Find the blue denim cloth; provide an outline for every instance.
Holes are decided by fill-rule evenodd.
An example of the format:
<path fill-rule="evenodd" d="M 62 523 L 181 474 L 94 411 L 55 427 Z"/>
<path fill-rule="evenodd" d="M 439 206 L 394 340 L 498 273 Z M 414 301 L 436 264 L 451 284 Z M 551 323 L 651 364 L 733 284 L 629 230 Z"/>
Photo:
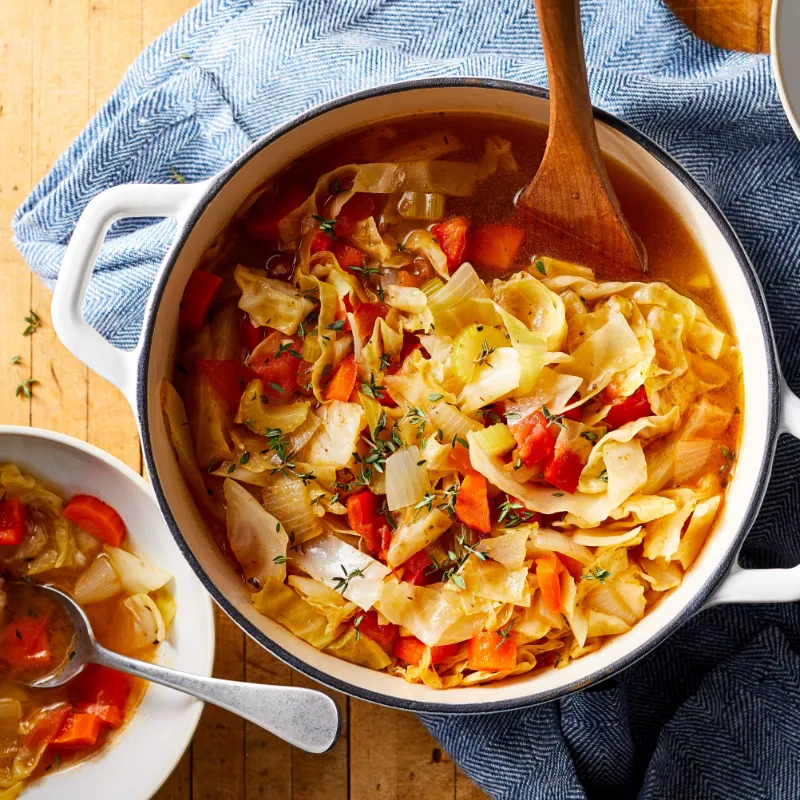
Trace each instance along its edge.
<path fill-rule="evenodd" d="M 534 10 L 529 0 L 204 0 L 140 56 L 106 105 L 16 213 L 13 224 L 17 244 L 31 268 L 52 286 L 68 239 L 83 208 L 100 190 L 124 182 L 169 182 L 176 171 L 192 182 L 214 174 L 274 126 L 326 100 L 383 83 L 426 76 L 481 75 L 545 85 L 546 75 Z M 465 771 L 491 795 L 502 798 L 800 798 L 800 609 L 796 605 L 723 607 L 700 614 L 660 648 L 612 682 L 552 704 L 501 715 L 423 720 Z M 723 51 L 697 40 L 659 0 L 583 0 L 583 24 L 593 101 L 641 129 L 680 161 L 721 205 L 754 262 L 766 292 L 786 377 L 796 389 L 800 384 L 799 310 L 800 278 L 800 150 L 781 109 L 767 58 Z M 117 223 L 102 251 L 87 301 L 87 319 L 116 344 L 129 347 L 135 342 L 148 289 L 173 231 L 168 221 L 142 220 Z M 769 494 L 742 556 L 746 566 L 790 566 L 800 561 L 799 443 L 785 440 L 779 447 Z"/>

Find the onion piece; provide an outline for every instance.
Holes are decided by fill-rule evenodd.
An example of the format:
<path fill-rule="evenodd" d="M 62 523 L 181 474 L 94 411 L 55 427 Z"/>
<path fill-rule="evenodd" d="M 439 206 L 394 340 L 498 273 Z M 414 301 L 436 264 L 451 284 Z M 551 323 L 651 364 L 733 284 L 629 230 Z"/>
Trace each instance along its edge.
<path fill-rule="evenodd" d="M 679 441 L 675 447 L 675 480 L 679 483 L 683 483 L 702 469 L 708 461 L 714 442 L 709 439 L 699 439 L 690 441 Z"/>
<path fill-rule="evenodd" d="M 122 549 L 108 546 L 104 549 L 110 559 L 117 576 L 125 592 L 132 594 L 153 592 L 164 586 L 172 577 L 170 573 L 154 565 L 148 563 L 137 556 Z"/>
<path fill-rule="evenodd" d="M 427 470 L 418 447 L 413 445 L 404 450 L 398 450 L 387 458 L 385 466 L 386 484 L 386 493 L 389 511 L 394 511 L 408 506 L 412 506 L 421 500 L 431 488 Z"/>
<path fill-rule="evenodd" d="M 132 615 L 133 630 L 132 643 L 136 649 L 140 649 L 157 644 L 164 640 L 166 636 L 166 627 L 160 611 L 156 603 L 148 594 L 138 593 L 123 601 L 123 605 Z"/>
<path fill-rule="evenodd" d="M 474 549 L 485 553 L 492 559 L 498 562 L 508 569 L 516 569 L 521 567 L 526 558 L 526 546 L 529 534 L 528 529 L 518 529 L 493 538 L 483 540 L 476 544 Z"/>
<path fill-rule="evenodd" d="M 571 534 L 572 541 L 577 544 L 592 547 L 610 546 L 621 545 L 634 539 L 642 532 L 642 526 L 640 525 L 629 530 L 616 531 L 599 529 L 577 530 Z"/>
<path fill-rule="evenodd" d="M 300 544 L 322 533 L 322 524 L 312 509 L 307 486 L 298 478 L 277 473 L 269 485 L 262 490 L 262 498 L 266 510 L 281 522 L 287 534 L 291 537 L 294 544 Z"/>
<path fill-rule="evenodd" d="M 428 414 L 434 431 L 442 430 L 442 443 L 450 444 L 456 436 L 466 439 L 468 433 L 483 430 L 483 425 L 445 402 L 439 401 L 430 407 Z"/>
<path fill-rule="evenodd" d="M 488 297 L 488 290 L 475 271 L 471 264 L 466 263 L 458 268 L 448 283 L 439 290 L 430 294 L 428 298 L 428 306 L 434 315 L 440 312 L 451 308 L 463 301 L 470 298 L 482 299 Z"/>
<path fill-rule="evenodd" d="M 73 592 L 75 599 L 81 606 L 106 600 L 116 595 L 122 591 L 122 585 L 108 556 L 102 553 L 95 559 L 87 570 L 76 581 Z"/>
<path fill-rule="evenodd" d="M 625 601 L 611 586 L 601 585 L 586 594 L 585 603 L 588 608 L 622 619 L 627 625 L 633 625 L 636 621 L 637 617 Z"/>
<path fill-rule="evenodd" d="M 383 581 L 390 571 L 386 566 L 331 534 L 317 537 L 299 548 L 291 554 L 293 563 L 312 577 L 339 592 L 345 597 L 365 610 L 369 610 L 379 597 Z"/>
<path fill-rule="evenodd" d="M 589 564 L 595 559 L 587 547 L 576 542 L 568 535 L 547 529 L 541 529 L 536 533 L 532 535 L 528 549 L 529 555 L 537 555 L 540 551 L 560 553 L 567 555 L 585 565 Z"/>

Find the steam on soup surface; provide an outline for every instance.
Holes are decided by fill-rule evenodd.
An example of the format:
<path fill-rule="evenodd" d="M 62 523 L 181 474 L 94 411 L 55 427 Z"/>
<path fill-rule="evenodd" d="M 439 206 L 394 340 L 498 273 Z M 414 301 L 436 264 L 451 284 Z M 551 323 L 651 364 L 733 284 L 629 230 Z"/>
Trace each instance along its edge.
<path fill-rule="evenodd" d="M 609 272 L 600 279 L 587 268 L 548 257 L 553 244 L 514 209 L 514 197 L 536 172 L 547 133 L 539 127 L 490 118 L 439 115 L 388 123 L 331 141 L 265 181 L 208 249 L 184 292 L 174 383 L 163 384 L 163 407 L 182 470 L 216 540 L 246 581 L 256 608 L 317 648 L 349 661 L 440 689 L 486 682 L 570 661 L 599 648 L 607 637 L 626 633 L 667 591 L 679 585 L 715 522 L 735 460 L 741 402 L 739 352 L 703 256 L 679 217 L 635 176 L 613 161 L 608 166 L 624 210 L 648 249 L 651 270 L 647 277 Z"/>

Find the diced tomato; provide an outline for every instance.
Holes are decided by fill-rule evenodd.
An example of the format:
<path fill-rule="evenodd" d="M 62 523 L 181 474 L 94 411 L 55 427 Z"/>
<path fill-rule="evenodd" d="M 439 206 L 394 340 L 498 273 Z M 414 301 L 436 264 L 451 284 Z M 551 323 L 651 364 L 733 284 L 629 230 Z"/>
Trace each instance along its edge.
<path fill-rule="evenodd" d="M 438 240 L 441 247 L 447 258 L 448 271 L 452 272 L 463 263 L 467 242 L 467 233 L 469 226 L 468 220 L 463 217 L 455 217 L 436 224 L 431 229 L 432 233 Z"/>
<path fill-rule="evenodd" d="M 525 234 L 524 230 L 513 226 L 500 224 L 487 224 L 476 229 L 471 235 L 468 258 L 478 265 L 499 273 L 509 271 L 514 259 L 524 240 Z"/>
<path fill-rule="evenodd" d="M 26 507 L 20 500 L 8 498 L 0 501 L 0 546 L 12 546 L 19 545 L 23 540 L 26 529 Z"/>
<path fill-rule="evenodd" d="M 516 665 L 517 659 L 517 649 L 516 634 L 510 633 L 503 638 L 498 632 L 482 631 L 468 641 L 468 665 L 470 669 L 496 671 L 513 669 Z"/>
<path fill-rule="evenodd" d="M 230 411 L 235 411 L 238 407 L 243 392 L 248 382 L 261 376 L 250 368 L 231 360 L 198 360 L 198 366 L 202 375 L 208 382 L 212 389 L 224 403 Z"/>
<path fill-rule="evenodd" d="M 355 311 L 355 317 L 358 328 L 358 332 L 362 338 L 368 338 L 372 333 L 375 322 L 378 318 L 384 318 L 388 312 L 388 306 L 381 302 L 364 302 L 359 304 Z"/>
<path fill-rule="evenodd" d="M 86 749 L 95 745 L 101 729 L 101 719 L 93 714 L 81 712 L 70 715 L 60 733 L 50 742 L 50 747 L 59 750 L 75 750 Z"/>
<path fill-rule="evenodd" d="M 652 409 L 644 386 L 640 386 L 632 395 L 623 399 L 614 400 L 604 419 L 603 423 L 613 430 L 625 424 L 652 414 Z"/>
<path fill-rule="evenodd" d="M 302 359 L 298 357 L 302 345 L 298 337 L 290 337 L 278 331 L 272 331 L 249 357 L 248 366 L 263 383 L 265 392 L 270 399 L 285 398 L 293 392 L 297 386 L 299 372 L 303 363 Z M 291 340 L 291 346 L 287 348 L 283 345 Z M 277 355 L 279 348 L 281 352 Z"/>
<path fill-rule="evenodd" d="M 354 355 L 350 353 L 341 363 L 337 368 L 325 390 L 325 401 L 336 400 L 347 402 L 349 399 L 355 386 L 357 375 L 357 366 Z"/>
<path fill-rule="evenodd" d="M 118 728 L 124 723 L 125 711 L 131 690 L 131 682 L 127 676 L 115 670 L 95 664 L 88 664 L 70 685 L 70 699 L 77 711 L 94 714 L 107 726 Z"/>
<path fill-rule="evenodd" d="M 398 626 L 391 623 L 384 625 L 379 624 L 376 610 L 370 610 L 361 615 L 361 620 L 358 626 L 358 630 L 380 645 L 382 647 L 387 648 L 391 647 L 398 633 Z"/>
<path fill-rule="evenodd" d="M 578 453 L 567 448 L 557 449 L 551 461 L 546 466 L 544 470 L 544 477 L 547 482 L 565 492 L 572 494 L 577 490 L 579 479 L 586 462 Z"/>
<path fill-rule="evenodd" d="M 528 467 L 533 467 L 544 460 L 549 460 L 553 455 L 555 448 L 555 438 L 550 431 L 550 423 L 545 417 L 541 410 L 537 410 L 514 426 L 512 432 L 518 444 L 518 454 L 524 465 Z"/>
<path fill-rule="evenodd" d="M 398 286 L 403 287 L 418 288 L 422 286 L 427 280 L 425 276 L 410 271 L 405 269 L 400 269 L 397 274 L 398 280 Z"/>
<path fill-rule="evenodd" d="M 331 253 L 335 256 L 340 266 L 346 269 L 355 267 L 360 268 L 363 266 L 366 256 L 362 251 L 351 245 L 341 241 L 335 241 L 330 248 Z"/>
<path fill-rule="evenodd" d="M 378 518 L 377 511 L 377 497 L 367 489 L 347 498 L 346 503 L 348 522 L 352 530 L 359 534 L 364 541 L 365 545 L 371 554 L 376 555 L 381 549 L 380 536 L 377 527 Z"/>
<path fill-rule="evenodd" d="M 469 452 L 466 448 L 459 444 L 457 444 L 448 455 L 448 463 L 464 475 L 472 474 L 476 472 L 471 464 Z"/>
<path fill-rule="evenodd" d="M 49 645 L 49 639 L 46 628 L 49 618 L 48 614 L 35 617 L 29 616 L 10 621 L 5 628 L 3 638 L 3 647 L 0 656 L 11 667 L 18 670 L 34 669 L 47 667 L 51 664 L 53 655 Z"/>
<path fill-rule="evenodd" d="M 43 745 L 49 744 L 60 732 L 65 725 L 72 712 L 72 708 L 67 704 L 61 704 L 50 709 L 40 712 L 36 718 L 32 727 L 24 737 L 23 744 L 28 750 L 37 750 Z"/>
<path fill-rule="evenodd" d="M 403 580 L 414 585 L 425 585 L 427 577 L 430 575 L 433 564 L 429 555 L 424 549 L 417 552 L 402 565 L 405 569 L 403 576 Z"/>
<path fill-rule="evenodd" d="M 584 565 L 579 561 L 561 553 L 558 557 L 566 570 L 575 580 L 579 580 L 584 572 Z"/>
<path fill-rule="evenodd" d="M 456 499 L 455 508 L 456 515 L 462 523 L 479 532 L 487 534 L 491 532 L 490 511 L 488 501 L 488 490 L 486 478 L 482 475 L 474 471 L 464 476 Z"/>
<path fill-rule="evenodd" d="M 63 510 L 63 515 L 81 529 L 109 545 L 115 547 L 120 547 L 124 540 L 126 533 L 125 523 L 113 507 L 94 496 L 88 495 L 75 495 L 66 505 Z"/>
<path fill-rule="evenodd" d="M 329 250 L 333 240 L 331 236 L 322 231 L 317 231 L 313 237 L 310 244 L 310 253 L 314 254 L 318 252 Z"/>
<path fill-rule="evenodd" d="M 413 636 L 411 637 L 399 637 L 394 641 L 393 655 L 408 664 L 418 664 L 424 654 L 426 646 L 422 641 Z M 435 646 L 431 648 L 431 664 L 435 665 L 453 656 L 458 652 L 459 644 L 451 644 L 449 645 Z"/>
<path fill-rule="evenodd" d="M 376 199 L 373 195 L 365 193 L 356 193 L 343 206 L 336 217 L 335 232 L 337 237 L 345 237 L 350 235 L 355 231 L 356 225 L 359 221 L 367 219 L 375 214 L 376 204 Z"/>
<path fill-rule="evenodd" d="M 581 421 L 581 406 L 576 406 L 576 407 L 562 413 L 561 416 L 564 418 L 569 419 L 575 421 Z M 580 398 L 577 394 L 573 395 L 569 402 L 570 404 Z"/>
<path fill-rule="evenodd" d="M 256 326 L 251 323 L 249 315 L 244 314 L 240 324 L 242 339 L 248 352 L 252 352 L 263 340 L 266 334 L 266 328 L 262 326 Z"/>
<path fill-rule="evenodd" d="M 245 222 L 245 229 L 250 236 L 259 239 L 275 241 L 279 240 L 279 224 L 282 219 L 302 204 L 307 196 L 305 191 L 300 185 L 291 185 L 278 194 L 278 198 L 265 194 L 258 200 L 250 211 Z"/>
<path fill-rule="evenodd" d="M 179 318 L 179 325 L 182 330 L 196 334 L 200 332 L 206 322 L 214 297 L 222 282 L 222 278 L 204 270 L 197 269 L 192 272 L 186 285 L 180 305 Z"/>
<path fill-rule="evenodd" d="M 564 569 L 558 557 L 554 556 L 536 559 L 536 575 L 545 605 L 552 613 L 561 613 L 562 608 L 559 573 Z"/>

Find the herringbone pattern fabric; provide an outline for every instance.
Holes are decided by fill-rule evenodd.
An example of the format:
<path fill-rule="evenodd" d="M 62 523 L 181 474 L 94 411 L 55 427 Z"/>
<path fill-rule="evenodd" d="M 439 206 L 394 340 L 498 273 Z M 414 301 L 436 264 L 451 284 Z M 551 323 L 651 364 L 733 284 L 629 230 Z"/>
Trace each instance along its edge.
<path fill-rule="evenodd" d="M 547 81 L 531 0 L 205 0 L 149 48 L 132 67 L 113 97 L 17 212 L 14 221 L 16 241 L 27 262 L 51 286 L 75 222 L 90 198 L 108 186 L 131 181 L 168 182 L 172 168 L 192 181 L 211 176 L 272 127 L 324 101 L 387 82 L 424 76 L 481 75 L 541 84 Z M 496 798 L 717 798 L 800 799 L 800 606 L 719 608 L 705 612 L 613 684 L 524 712 L 460 719 L 429 718 L 424 720 L 469 775 Z M 722 206 L 756 265 L 766 292 L 786 378 L 800 389 L 800 266 L 800 147 L 782 113 L 766 57 L 724 52 L 698 40 L 657 0 L 583 0 L 583 20 L 593 102 L 636 125 L 679 159 Z M 164 220 L 116 224 L 102 253 L 87 301 L 87 318 L 118 345 L 133 346 L 147 292 L 173 230 Z M 800 561 L 800 445 L 784 441 L 779 447 L 767 502 L 744 550 L 745 565 L 788 566 Z"/>

